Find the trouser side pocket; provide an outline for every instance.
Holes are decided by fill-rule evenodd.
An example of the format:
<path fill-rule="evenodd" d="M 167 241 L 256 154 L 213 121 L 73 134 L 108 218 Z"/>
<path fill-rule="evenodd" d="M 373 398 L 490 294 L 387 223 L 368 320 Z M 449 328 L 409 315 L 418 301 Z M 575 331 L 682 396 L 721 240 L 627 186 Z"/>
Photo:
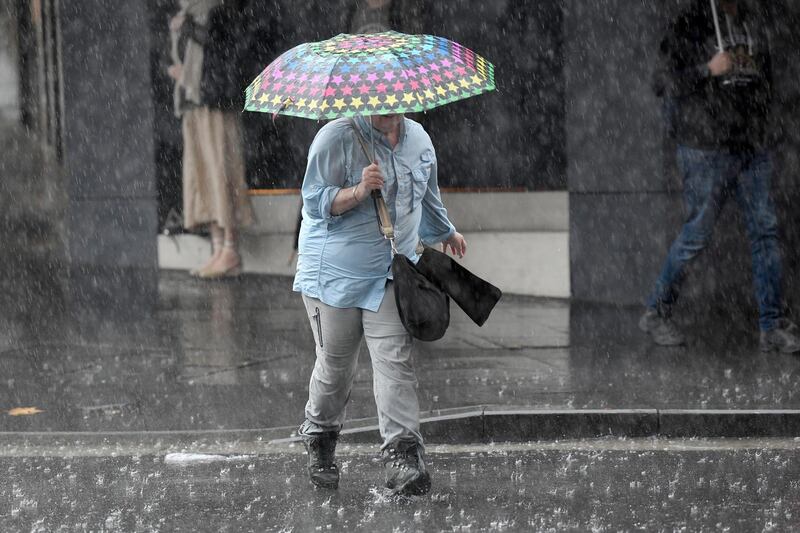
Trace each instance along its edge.
<path fill-rule="evenodd" d="M 317 327 L 317 334 L 318 342 L 321 349 L 323 346 L 323 338 L 321 321 L 321 317 L 319 307 L 315 307 L 315 313 L 313 317 Z"/>

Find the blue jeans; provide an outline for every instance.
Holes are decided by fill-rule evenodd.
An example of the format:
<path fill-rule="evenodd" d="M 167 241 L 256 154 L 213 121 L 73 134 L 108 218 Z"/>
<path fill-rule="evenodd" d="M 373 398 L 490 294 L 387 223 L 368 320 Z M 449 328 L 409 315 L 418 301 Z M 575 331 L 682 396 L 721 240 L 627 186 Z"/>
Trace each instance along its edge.
<path fill-rule="evenodd" d="M 751 154 L 701 150 L 680 146 L 677 153 L 678 165 L 684 181 L 684 199 L 688 213 L 680 234 L 672 244 L 654 289 L 647 302 L 648 307 L 659 311 L 662 316 L 669 316 L 673 305 L 677 299 L 687 263 L 700 253 L 709 243 L 715 223 L 728 196 L 734 192 L 744 217 L 751 248 L 754 285 L 759 311 L 759 326 L 764 332 L 774 329 L 782 315 L 781 289 L 782 277 L 777 221 L 774 205 L 770 196 L 772 165 L 769 154 L 764 152 Z"/>

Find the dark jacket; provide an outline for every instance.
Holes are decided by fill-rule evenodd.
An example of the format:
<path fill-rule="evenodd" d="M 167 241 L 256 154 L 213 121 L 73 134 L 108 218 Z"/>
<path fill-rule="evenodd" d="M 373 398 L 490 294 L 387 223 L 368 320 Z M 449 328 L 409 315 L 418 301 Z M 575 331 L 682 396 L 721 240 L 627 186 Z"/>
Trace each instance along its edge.
<path fill-rule="evenodd" d="M 189 16 L 183 24 L 183 30 L 188 37 L 203 45 L 203 63 L 200 90 L 202 103 L 210 107 L 225 110 L 241 110 L 244 105 L 244 91 L 246 87 L 259 72 L 253 73 L 251 53 L 253 45 L 247 18 L 237 2 L 225 3 L 209 12 L 208 22 L 205 26 L 198 24 Z"/>
<path fill-rule="evenodd" d="M 766 149 L 768 142 L 768 118 L 771 99 L 772 77 L 768 35 L 769 15 L 749 10 L 741 2 L 738 16 L 732 20 L 734 31 L 729 31 L 723 11 L 718 10 L 724 43 L 729 52 L 730 40 L 738 41 L 741 57 L 757 75 L 749 77 L 750 82 L 738 84 L 727 82 L 728 76 L 711 77 L 706 65 L 718 51 L 714 21 L 709 0 L 697 0 L 693 5 L 672 22 L 660 46 L 659 65 L 654 76 L 654 89 L 657 95 L 666 98 L 665 107 L 668 111 L 669 128 L 678 144 L 701 149 L 756 150 Z"/>

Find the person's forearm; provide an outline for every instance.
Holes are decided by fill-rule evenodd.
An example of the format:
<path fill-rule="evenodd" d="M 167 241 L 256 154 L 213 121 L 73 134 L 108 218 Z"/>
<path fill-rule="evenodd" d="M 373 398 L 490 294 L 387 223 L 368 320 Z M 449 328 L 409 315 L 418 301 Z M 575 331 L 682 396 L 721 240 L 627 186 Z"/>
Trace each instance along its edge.
<path fill-rule="evenodd" d="M 354 208 L 362 202 L 367 195 L 357 184 L 356 186 L 342 189 L 336 195 L 331 205 L 331 214 L 336 215 L 340 215 Z"/>

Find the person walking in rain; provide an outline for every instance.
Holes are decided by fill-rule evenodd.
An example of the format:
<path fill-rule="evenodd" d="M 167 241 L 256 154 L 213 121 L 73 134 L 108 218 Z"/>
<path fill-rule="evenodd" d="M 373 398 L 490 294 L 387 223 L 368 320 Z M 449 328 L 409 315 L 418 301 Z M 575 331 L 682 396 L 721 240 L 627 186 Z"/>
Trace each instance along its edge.
<path fill-rule="evenodd" d="M 402 494 L 425 494 L 431 487 L 430 475 L 425 466 L 423 440 L 420 430 L 416 375 L 412 363 L 412 339 L 401 323 L 394 297 L 390 269 L 392 258 L 390 244 L 379 232 L 371 191 L 382 191 L 394 222 L 397 251 L 416 262 L 418 240 L 431 244 L 442 242 L 461 257 L 466 251 L 466 241 L 449 220 L 438 189 L 436 155 L 429 136 L 419 124 L 398 114 L 335 120 L 321 128 L 310 147 L 306 172 L 302 183 L 303 217 L 294 290 L 301 292 L 316 344 L 316 361 L 310 381 L 304 421 L 299 430 L 309 456 L 308 470 L 311 482 L 317 487 L 338 488 L 339 472 L 335 460 L 335 448 L 355 374 L 361 339 L 365 337 L 372 361 L 374 395 L 378 413 L 386 486 Z M 356 136 L 366 139 L 374 138 L 376 162 L 369 162 Z"/>
<path fill-rule="evenodd" d="M 769 26 L 764 7 L 754 10 L 735 0 L 698 0 L 673 22 L 661 45 L 661 66 L 656 73 L 654 86 L 657 94 L 669 100 L 673 109 L 671 129 L 678 145 L 677 160 L 683 180 L 687 219 L 669 251 L 639 323 L 640 328 L 651 335 L 657 345 L 682 345 L 686 340 L 671 318 L 671 310 L 676 302 L 687 264 L 707 246 L 720 211 L 730 195 L 735 197 L 743 214 L 751 246 L 754 287 L 759 311 L 760 347 L 762 351 L 778 350 L 789 353 L 800 351 L 796 326 L 784 316 L 781 290 L 782 276 L 777 216 L 770 194 L 772 171 L 768 139 L 768 113 L 771 97 L 771 68 L 767 37 Z"/>
<path fill-rule="evenodd" d="M 173 64 L 169 68 L 169 74 L 175 81 L 175 114 L 181 117 L 184 146 L 182 166 L 184 226 L 189 229 L 208 225 L 212 239 L 212 254 L 205 264 L 192 273 L 202 278 L 212 279 L 238 275 L 241 270 L 241 259 L 238 249 L 238 229 L 252 222 L 252 210 L 247 192 L 240 120 L 246 74 L 242 72 L 240 52 L 246 39 L 241 33 L 246 26 L 243 22 L 241 0 L 180 0 L 181 9 L 170 22 Z"/>

